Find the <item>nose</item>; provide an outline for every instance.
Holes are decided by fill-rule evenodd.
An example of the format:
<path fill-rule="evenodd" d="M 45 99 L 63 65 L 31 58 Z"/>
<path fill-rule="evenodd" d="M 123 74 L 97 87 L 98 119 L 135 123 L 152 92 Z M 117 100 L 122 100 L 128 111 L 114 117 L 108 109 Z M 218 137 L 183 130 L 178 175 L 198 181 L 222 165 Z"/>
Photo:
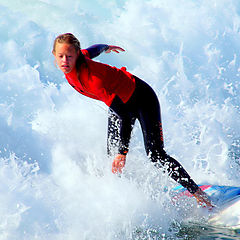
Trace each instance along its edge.
<path fill-rule="evenodd" d="M 68 60 L 67 56 L 63 56 L 62 60 L 65 64 L 66 62 L 67 64 Z"/>

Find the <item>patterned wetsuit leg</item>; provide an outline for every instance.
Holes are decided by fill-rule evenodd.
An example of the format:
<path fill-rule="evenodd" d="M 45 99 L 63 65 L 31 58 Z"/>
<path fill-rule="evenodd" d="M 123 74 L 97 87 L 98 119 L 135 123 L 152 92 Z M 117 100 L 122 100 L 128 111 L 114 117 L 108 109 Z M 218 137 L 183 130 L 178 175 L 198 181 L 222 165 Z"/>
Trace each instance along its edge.
<path fill-rule="evenodd" d="M 156 167 L 164 167 L 168 172 L 171 177 L 185 187 L 192 193 L 197 191 L 198 187 L 194 181 L 190 177 L 178 161 L 168 155 L 167 154 L 164 149 L 164 145 L 162 127 L 161 119 L 160 106 L 158 99 L 155 93 L 149 85 L 143 81 L 137 78 L 136 85 L 137 83 L 136 90 L 136 102 L 138 103 L 137 108 L 137 118 L 140 122 L 144 138 L 144 142 L 146 151 L 149 157 Z"/>

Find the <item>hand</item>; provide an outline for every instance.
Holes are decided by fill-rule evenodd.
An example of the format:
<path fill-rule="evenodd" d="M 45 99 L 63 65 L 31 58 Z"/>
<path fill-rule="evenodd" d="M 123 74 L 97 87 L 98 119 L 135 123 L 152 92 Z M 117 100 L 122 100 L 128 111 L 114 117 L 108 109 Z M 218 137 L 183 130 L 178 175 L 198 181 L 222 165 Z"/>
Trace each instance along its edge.
<path fill-rule="evenodd" d="M 201 190 L 203 189 L 199 188 L 193 195 L 197 200 L 199 204 L 200 205 L 204 207 L 206 207 L 210 210 L 212 210 L 214 207 L 208 197 L 206 193 Z"/>
<path fill-rule="evenodd" d="M 126 51 L 122 48 L 117 46 L 111 45 L 109 45 L 109 48 L 104 52 L 109 53 L 112 51 L 117 52 L 115 53 L 119 53 L 121 50 L 121 52 Z"/>
<path fill-rule="evenodd" d="M 122 173 L 122 169 L 124 168 L 126 160 L 126 155 L 121 154 L 117 154 L 114 160 L 113 159 L 112 167 L 112 171 L 114 174 L 119 173 L 121 174 Z"/>

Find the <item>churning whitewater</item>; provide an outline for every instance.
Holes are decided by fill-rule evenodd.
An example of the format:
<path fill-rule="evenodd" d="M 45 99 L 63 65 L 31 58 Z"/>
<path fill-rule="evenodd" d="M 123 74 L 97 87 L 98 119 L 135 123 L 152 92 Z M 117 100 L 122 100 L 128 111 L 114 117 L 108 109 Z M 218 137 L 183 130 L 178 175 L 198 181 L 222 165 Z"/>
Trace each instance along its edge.
<path fill-rule="evenodd" d="M 53 41 L 58 34 L 72 32 L 80 41 L 83 49 L 97 43 L 113 44 L 124 48 L 126 52 L 118 54 L 102 54 L 96 60 L 118 67 L 126 66 L 128 71 L 140 77 L 152 86 L 160 100 L 166 151 L 181 163 L 198 184 L 214 184 L 239 186 L 240 170 L 240 132 L 239 128 L 240 116 L 240 2 L 223 0 L 168 0 L 115 0 L 107 1 L 100 0 L 82 1 L 44 0 L 0 0 L 0 131 L 0 240 L 39 239 L 70 240 L 89 239 L 104 240 L 147 239 L 187 239 L 193 233 L 195 239 L 201 238 L 204 230 L 199 231 L 193 225 L 192 230 L 183 232 L 182 222 L 197 220 L 200 226 L 204 217 L 200 214 L 195 201 L 176 207 L 170 202 L 169 189 L 177 185 L 166 174 L 154 168 L 146 156 L 140 129 L 138 123 L 134 128 L 125 170 L 121 178 L 111 173 L 111 159 L 107 157 L 106 149 L 107 121 L 108 110 L 103 103 L 82 96 L 72 89 L 56 66 L 51 52 Z"/>

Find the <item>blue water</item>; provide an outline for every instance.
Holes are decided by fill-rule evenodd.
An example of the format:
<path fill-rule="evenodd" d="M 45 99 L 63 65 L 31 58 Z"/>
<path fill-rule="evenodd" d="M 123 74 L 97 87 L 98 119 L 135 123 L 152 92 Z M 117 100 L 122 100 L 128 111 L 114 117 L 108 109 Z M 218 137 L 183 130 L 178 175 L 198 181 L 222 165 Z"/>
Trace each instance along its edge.
<path fill-rule="evenodd" d="M 0 138 L 0 240 L 39 239 L 69 240 L 90 239 L 139 239 L 239 239 L 240 235 L 239 231 L 209 225 L 194 201 L 179 208 L 170 204 L 168 190 L 177 185 L 173 181 L 152 167 L 145 155 L 139 124 L 134 128 L 130 152 L 128 156 L 125 172 L 121 178 L 111 175 L 111 159 L 107 158 L 105 149 L 107 124 L 107 108 L 101 103 L 81 96 L 68 85 L 62 74 L 54 65 L 54 59 L 51 53 L 53 40 L 59 33 L 72 32 L 78 37 L 83 48 L 96 43 L 104 43 L 118 45 L 126 49 L 126 53 L 116 54 L 102 54 L 97 60 L 119 67 L 126 66 L 128 70 L 151 84 L 160 98 L 166 151 L 179 160 L 198 184 L 206 183 L 239 186 L 240 171 L 240 131 L 239 127 L 240 117 L 240 63 L 239 59 L 240 41 L 240 2 L 232 0 L 147 0 L 143 1 L 131 0 L 90 0 L 70 1 L 56 0 L 0 0 Z"/>

